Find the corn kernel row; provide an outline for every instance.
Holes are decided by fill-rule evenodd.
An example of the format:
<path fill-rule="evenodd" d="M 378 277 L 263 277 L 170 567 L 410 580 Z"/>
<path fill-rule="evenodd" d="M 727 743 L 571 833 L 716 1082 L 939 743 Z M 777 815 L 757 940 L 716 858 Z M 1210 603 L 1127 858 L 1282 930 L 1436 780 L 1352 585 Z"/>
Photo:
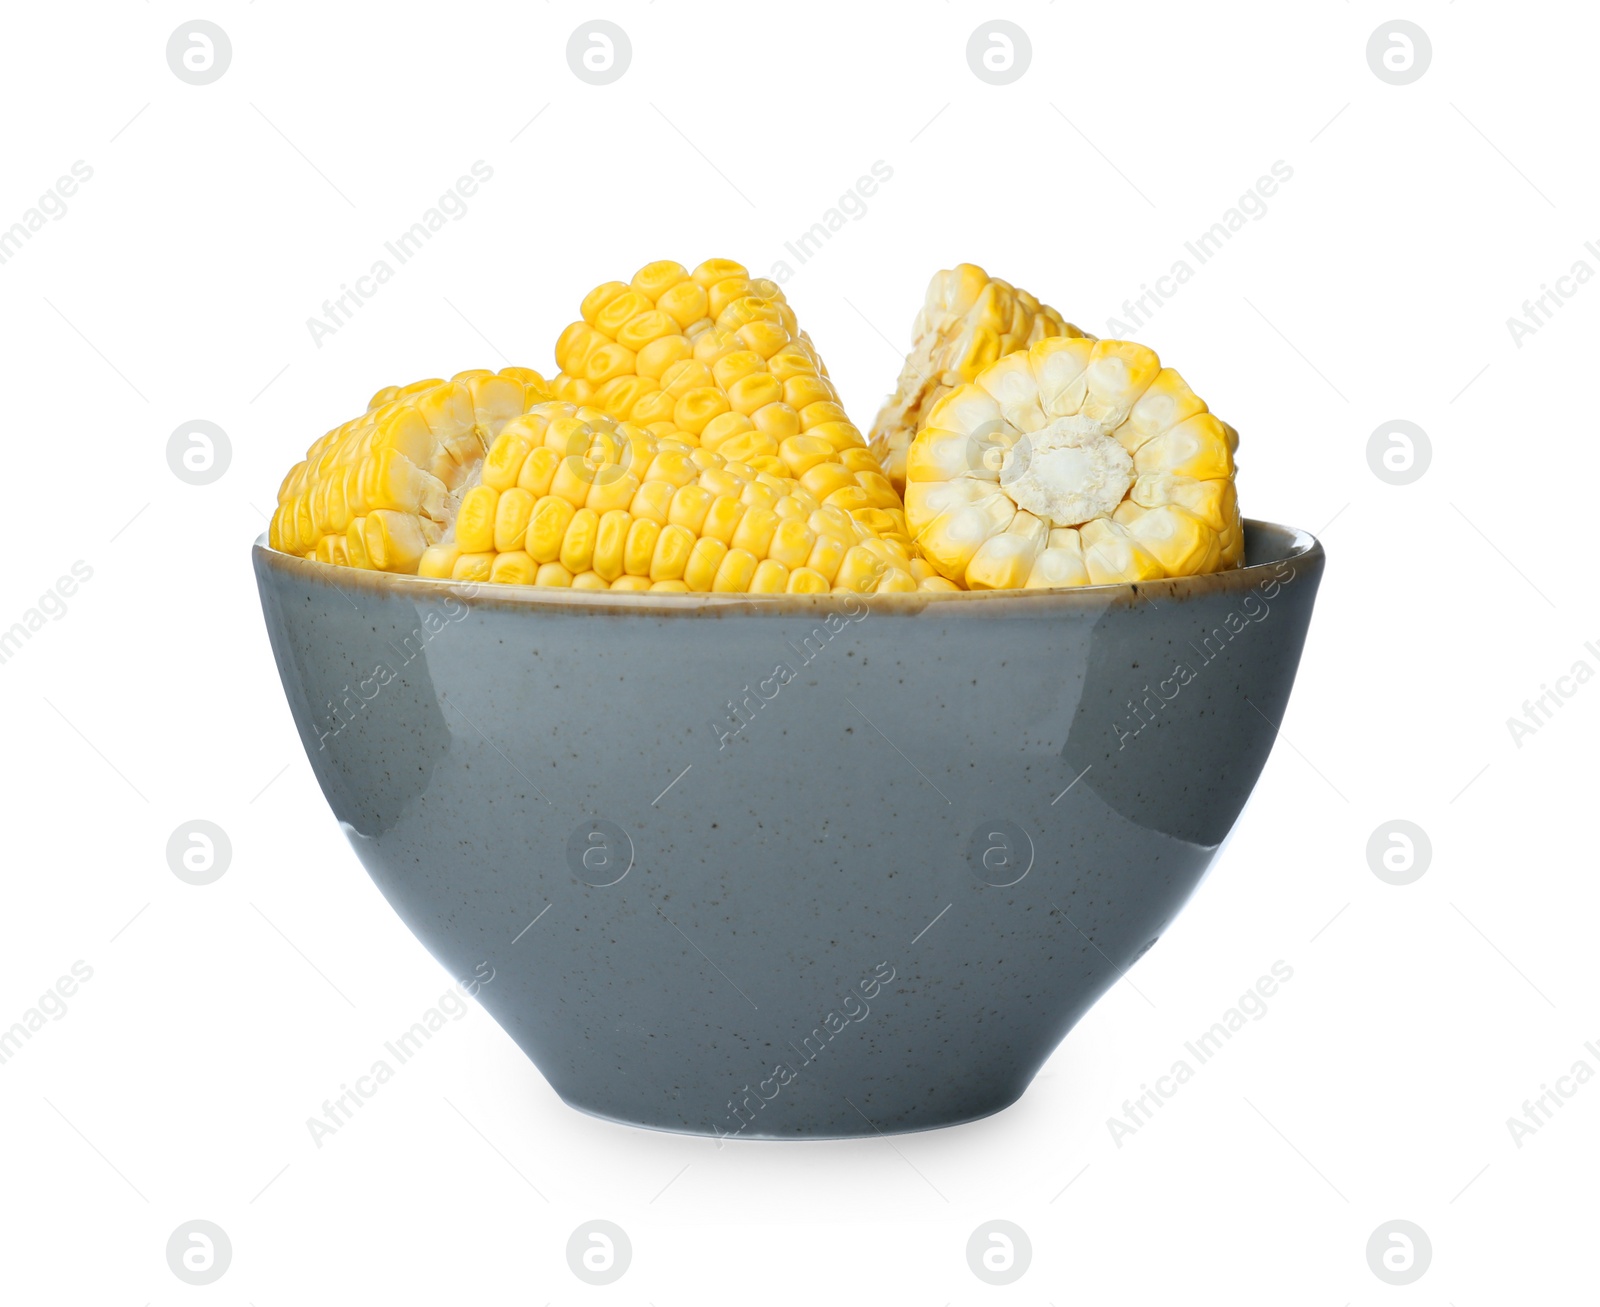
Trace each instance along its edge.
<path fill-rule="evenodd" d="M 460 580 L 597 589 L 749 593 L 892 592 L 949 587 L 897 537 L 879 535 L 860 519 L 864 511 L 898 511 L 898 496 L 872 467 L 853 472 L 836 459 L 833 448 L 798 435 L 785 439 L 769 471 L 700 444 L 684 433 L 665 435 L 589 408 L 557 401 L 539 405 L 505 426 L 482 462 L 477 482 L 465 489 L 450 529 L 419 559 L 419 575 Z"/>

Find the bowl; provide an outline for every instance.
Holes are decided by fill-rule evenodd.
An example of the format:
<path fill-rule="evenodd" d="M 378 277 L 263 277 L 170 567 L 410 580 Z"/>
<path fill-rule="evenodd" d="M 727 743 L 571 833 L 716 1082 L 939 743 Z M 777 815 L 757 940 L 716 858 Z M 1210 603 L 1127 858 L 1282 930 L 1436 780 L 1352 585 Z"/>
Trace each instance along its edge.
<path fill-rule="evenodd" d="M 288 707 L 327 801 L 379 890 L 426 948 L 459 977 L 572 1108 L 636 1126 L 741 1139 L 843 1137 L 926 1129 L 979 1118 L 1012 1104 L 1080 1017 L 1168 928 L 1230 833 L 1272 748 L 1298 667 L 1325 556 L 1306 532 L 1250 520 L 1243 568 L 1194 578 L 1049 591 L 871 596 L 650 595 L 462 584 L 338 568 L 255 547 L 253 567 Z"/>

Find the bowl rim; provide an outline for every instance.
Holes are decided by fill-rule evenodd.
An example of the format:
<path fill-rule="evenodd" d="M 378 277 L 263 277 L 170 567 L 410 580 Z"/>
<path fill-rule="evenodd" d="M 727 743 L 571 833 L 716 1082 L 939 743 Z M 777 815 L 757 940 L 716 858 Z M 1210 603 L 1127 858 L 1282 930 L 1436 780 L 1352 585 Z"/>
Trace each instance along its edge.
<path fill-rule="evenodd" d="M 1271 582 L 1286 583 L 1281 569 L 1285 563 L 1320 567 L 1325 557 L 1322 543 L 1309 531 L 1260 519 L 1243 518 L 1246 534 L 1273 533 L 1289 537 L 1289 546 L 1270 557 L 1238 568 L 1194 576 L 1049 589 L 857 594 L 835 593 L 757 596 L 742 594 L 602 591 L 438 579 L 338 566 L 277 551 L 268 545 L 265 531 L 255 539 L 252 552 L 257 567 L 314 587 L 386 597 L 408 597 L 423 603 L 451 596 L 473 607 L 575 613 L 665 616 L 808 615 L 827 612 L 846 600 L 875 612 L 910 614 L 934 609 L 942 615 L 1005 615 L 1058 613 L 1062 608 L 1095 610 L 1145 599 L 1179 601 L 1222 593 L 1240 593 Z"/>

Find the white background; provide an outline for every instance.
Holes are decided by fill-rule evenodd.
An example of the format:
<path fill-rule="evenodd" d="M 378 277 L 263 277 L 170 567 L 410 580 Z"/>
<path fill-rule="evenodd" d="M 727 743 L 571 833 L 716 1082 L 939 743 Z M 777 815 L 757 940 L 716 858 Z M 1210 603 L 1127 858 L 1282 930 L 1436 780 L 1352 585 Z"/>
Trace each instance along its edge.
<path fill-rule="evenodd" d="M 1576 6 L 1413 3 L 1402 12 L 1432 37 L 1432 65 L 1410 86 L 1386 85 L 1365 58 L 1388 3 L 762 5 L 657 3 L 355 6 L 153 3 L 8 8 L 0 227 L 16 220 L 79 159 L 94 176 L 0 271 L 9 484 L 0 628 L 18 620 L 79 559 L 94 575 L 0 670 L 9 759 L 0 1026 L 9 1025 L 80 958 L 94 976 L 1 1070 L 0 1298 L 13 1303 L 866 1302 L 1479 1304 L 1593 1300 L 1600 1081 L 1585 1084 L 1519 1149 L 1505 1123 L 1600 1041 L 1593 828 L 1597 681 L 1518 747 L 1505 722 L 1600 642 L 1595 586 L 1595 282 L 1518 345 L 1506 321 L 1600 240 L 1593 158 L 1595 14 Z M 281 476 L 310 442 L 386 384 L 511 362 L 550 370 L 552 343 L 588 288 L 656 258 L 734 257 L 763 272 L 878 159 L 894 176 L 784 287 L 864 428 L 892 383 L 929 273 L 965 258 L 1031 289 L 1095 334 L 1280 159 L 1294 176 L 1139 332 L 1240 430 L 1244 511 L 1324 533 L 1330 568 L 1282 737 L 1227 851 L 1179 923 L 1084 1020 L 1017 1106 L 980 1124 L 886 1141 L 730 1146 L 609 1125 L 569 1111 L 481 1009 L 452 1024 L 320 1150 L 304 1124 L 450 985 L 372 887 L 323 804 L 280 695 L 247 559 Z M 447 228 L 320 348 L 305 323 L 479 159 L 494 175 Z M 1294 974 L 1255 1021 L 1119 1149 L 1106 1124 L 1280 958 Z M 569 1233 L 591 1216 L 617 1221 L 633 1241 L 632 1267 L 609 1289 L 580 1284 L 563 1254 Z M 166 1266 L 168 1234 L 197 1216 L 228 1231 L 233 1265 L 211 1288 L 181 1285 Z M 997 1290 L 968 1271 L 966 1238 L 990 1217 L 1018 1222 L 1034 1246 L 1027 1275 Z M 634 51 L 625 77 L 596 88 L 568 71 L 568 34 L 594 16 L 623 25 Z M 973 28 L 1003 16 L 1031 35 L 1032 66 L 1011 86 L 981 83 L 964 56 Z M 232 65 L 209 87 L 182 83 L 164 57 L 174 27 L 203 16 L 230 34 Z M 167 837 L 192 817 L 223 826 L 234 852 L 219 882 L 193 888 L 167 869 Z M 1433 1264 L 1415 1285 L 1391 1288 L 1367 1267 L 1368 1235 L 1394 1217 L 1429 1233 Z M 228 432 L 232 464 L 213 485 L 187 486 L 167 468 L 168 435 L 194 417 Z M 1434 853 L 1420 881 L 1395 888 L 1369 870 L 1368 837 L 1393 817 L 1423 826 Z M 1368 436 L 1397 417 L 1429 433 L 1433 462 L 1412 485 L 1389 486 L 1368 468 Z"/>

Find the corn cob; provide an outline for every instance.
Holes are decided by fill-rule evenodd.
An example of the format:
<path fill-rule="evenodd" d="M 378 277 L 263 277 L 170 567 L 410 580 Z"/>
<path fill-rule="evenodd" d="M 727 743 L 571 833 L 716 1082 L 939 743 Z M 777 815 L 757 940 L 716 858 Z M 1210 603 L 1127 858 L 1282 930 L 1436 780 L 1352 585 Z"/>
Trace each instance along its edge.
<path fill-rule="evenodd" d="M 870 445 L 897 491 L 906 493 L 905 456 L 919 426 L 938 401 L 954 387 L 974 380 L 981 371 L 1005 355 L 1049 337 L 1081 337 L 1085 334 L 1027 292 L 990 276 L 977 265 L 964 264 L 934 274 L 913 328 L 913 342 L 892 397 L 884 404 L 873 424 Z"/>
<path fill-rule="evenodd" d="M 906 516 L 918 545 L 939 573 L 971 589 L 1009 589 L 1099 584 L 1198 574 L 1237 566 L 1242 558 L 1242 532 L 1234 483 L 1237 432 L 1211 414 L 1176 371 L 1163 367 L 1154 352 L 1133 342 L 1054 336 L 1002 358 L 935 403 L 907 458 Z"/>
<path fill-rule="evenodd" d="M 800 446 L 787 439 L 772 471 L 760 469 L 669 428 L 662 432 L 563 401 L 551 401 L 506 424 L 491 447 L 442 539 L 423 553 L 417 571 L 427 577 L 592 589 L 754 593 L 894 592 L 918 589 L 907 546 L 898 538 L 879 536 L 834 500 L 858 482 L 823 440 Z M 954 588 L 934 576 L 924 588 Z"/>
<path fill-rule="evenodd" d="M 648 264 L 629 283 L 607 282 L 594 289 L 583 301 L 580 320 L 571 324 L 557 341 L 554 396 L 707 448 L 773 476 L 793 476 L 827 447 L 832 461 L 857 476 L 858 485 L 833 499 L 877 534 L 906 539 L 902 505 L 856 427 L 848 419 L 821 360 L 774 282 L 750 278 L 743 266 L 728 260 L 707 260 L 691 272 L 670 260 Z"/>
<path fill-rule="evenodd" d="M 414 572 L 425 550 L 442 538 L 453 511 L 454 496 L 476 469 L 489 445 L 508 421 L 550 397 L 546 379 L 528 368 L 507 368 L 498 373 L 482 370 L 462 372 L 448 381 L 433 379 L 377 391 L 364 414 L 320 437 L 283 480 L 269 528 L 270 547 L 328 563 L 397 572 Z"/>

